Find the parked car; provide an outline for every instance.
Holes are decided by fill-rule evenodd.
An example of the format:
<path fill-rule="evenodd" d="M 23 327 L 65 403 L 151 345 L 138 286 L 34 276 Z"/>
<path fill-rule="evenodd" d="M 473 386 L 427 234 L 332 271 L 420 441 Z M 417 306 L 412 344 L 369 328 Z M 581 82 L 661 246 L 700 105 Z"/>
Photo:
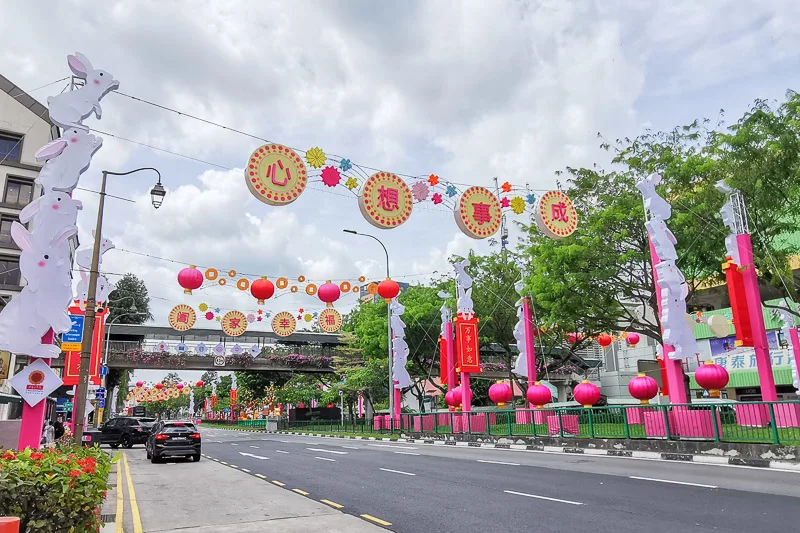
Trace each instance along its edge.
<path fill-rule="evenodd" d="M 147 457 L 152 463 L 156 463 L 167 457 L 189 457 L 196 462 L 201 459 L 201 435 L 193 423 L 182 421 L 162 421 L 155 424 L 146 442 L 146 449 Z"/>
<path fill-rule="evenodd" d="M 125 448 L 131 448 L 136 444 L 145 444 L 151 429 L 156 422 L 156 418 L 138 417 L 119 417 L 111 419 L 101 426 L 100 444 L 108 444 L 113 448 L 117 448 L 121 445 Z"/>

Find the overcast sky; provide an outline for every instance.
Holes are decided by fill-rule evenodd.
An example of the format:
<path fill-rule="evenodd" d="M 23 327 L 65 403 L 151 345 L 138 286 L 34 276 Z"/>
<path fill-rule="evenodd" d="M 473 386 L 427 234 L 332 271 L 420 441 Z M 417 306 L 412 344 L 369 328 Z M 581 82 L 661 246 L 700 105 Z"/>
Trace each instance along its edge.
<path fill-rule="evenodd" d="M 641 134 L 645 128 L 664 129 L 724 110 L 730 119 L 738 117 L 755 98 L 780 99 L 800 78 L 800 3 L 793 0 L 735 1 L 421 1 L 386 2 L 358 1 L 145 2 L 27 0 L 1 3 L 0 32 L 7 44 L 0 52 L 0 72 L 41 101 L 61 90 L 61 84 L 33 90 L 68 75 L 66 54 L 79 51 L 120 80 L 122 92 L 303 150 L 317 146 L 363 165 L 409 175 L 436 174 L 457 183 L 493 186 L 493 177 L 539 190 L 555 187 L 555 171 L 568 166 L 607 164 L 609 156 L 598 149 L 598 131 L 608 139 Z M 89 125 L 121 137 L 188 156 L 176 156 L 106 136 L 80 186 L 98 189 L 100 169 L 120 171 L 146 165 L 159 168 L 168 191 L 163 207 L 154 212 L 147 194 L 155 179 L 148 174 L 109 179 L 109 193 L 136 200 L 135 204 L 109 198 L 104 232 L 119 248 L 105 255 L 102 269 L 115 273 L 133 272 L 147 282 L 156 323 L 166 323 L 168 310 L 178 302 L 247 311 L 257 309 L 252 298 L 230 286 L 213 286 L 186 297 L 175 281 L 181 265 L 130 253 L 134 252 L 247 273 L 325 278 L 381 277 L 384 254 L 374 241 L 342 234 L 343 227 L 378 234 L 390 250 L 392 272 L 407 281 L 424 279 L 434 271 L 446 272 L 449 254 L 487 253 L 487 242 L 470 240 L 457 229 L 451 212 L 427 203 L 416 208 L 410 221 L 394 231 L 374 230 L 361 216 L 355 200 L 341 187 L 331 190 L 317 182 L 289 207 L 270 207 L 252 198 L 240 170 L 259 141 L 111 94 L 103 102 L 103 120 L 87 119 Z M 78 190 L 85 207 L 79 221 L 82 243 L 90 243 L 98 196 Z M 264 307 L 273 311 L 319 308 L 317 299 L 291 294 Z"/>

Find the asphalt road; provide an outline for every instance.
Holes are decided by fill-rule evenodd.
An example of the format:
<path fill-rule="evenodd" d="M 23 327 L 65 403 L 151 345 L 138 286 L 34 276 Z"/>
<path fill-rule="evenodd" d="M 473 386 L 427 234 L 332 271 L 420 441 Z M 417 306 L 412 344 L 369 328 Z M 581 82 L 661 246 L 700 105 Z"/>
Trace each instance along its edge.
<path fill-rule="evenodd" d="M 702 532 L 752 532 L 794 530 L 800 521 L 800 473 L 741 467 L 679 463 L 598 456 L 413 444 L 409 443 L 320 438 L 204 429 L 204 455 L 248 474 L 279 482 L 288 490 L 298 489 L 310 498 L 335 502 L 343 512 L 359 516 L 365 514 L 393 524 L 386 528 L 398 532 L 416 533 L 428 531 L 470 533 L 490 530 L 589 531 L 596 533 L 627 533 L 683 531 Z"/>

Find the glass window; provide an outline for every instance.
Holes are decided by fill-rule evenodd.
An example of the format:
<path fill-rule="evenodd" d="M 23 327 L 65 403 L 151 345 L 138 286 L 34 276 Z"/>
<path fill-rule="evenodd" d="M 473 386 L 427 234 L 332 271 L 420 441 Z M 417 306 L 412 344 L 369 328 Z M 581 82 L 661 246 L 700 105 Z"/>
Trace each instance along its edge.
<path fill-rule="evenodd" d="M 0 257 L 0 285 L 7 286 L 19 286 L 20 280 L 19 262 L 17 258 Z"/>
<path fill-rule="evenodd" d="M 22 144 L 22 136 L 15 135 L 2 133 L 4 134 L 0 134 L 0 161 L 4 160 L 18 162 L 20 161 Z"/>
<path fill-rule="evenodd" d="M 0 247 L 17 247 L 13 240 L 11 236 L 11 226 L 14 219 L 8 218 L 0 218 Z"/>
<path fill-rule="evenodd" d="M 103 426 L 106 428 L 111 428 L 115 427 L 118 421 L 118 419 L 111 419 Z"/>
<path fill-rule="evenodd" d="M 34 182 L 29 180 L 9 178 L 6 182 L 3 202 L 21 208 L 29 204 L 33 198 Z M 2 155 L 0 152 L 0 159 Z"/>

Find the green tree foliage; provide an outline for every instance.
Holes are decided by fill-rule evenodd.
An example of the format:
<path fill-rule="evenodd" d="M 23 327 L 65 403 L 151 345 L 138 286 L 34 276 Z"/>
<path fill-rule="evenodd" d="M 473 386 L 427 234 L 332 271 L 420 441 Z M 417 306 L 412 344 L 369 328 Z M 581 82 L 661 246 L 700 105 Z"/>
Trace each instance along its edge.
<path fill-rule="evenodd" d="M 147 288 L 143 281 L 131 273 L 127 273 L 115 284 L 115 288 L 109 295 L 109 314 L 107 318 L 109 323 L 120 324 L 141 324 L 153 319 L 150 309 L 150 300 Z"/>

